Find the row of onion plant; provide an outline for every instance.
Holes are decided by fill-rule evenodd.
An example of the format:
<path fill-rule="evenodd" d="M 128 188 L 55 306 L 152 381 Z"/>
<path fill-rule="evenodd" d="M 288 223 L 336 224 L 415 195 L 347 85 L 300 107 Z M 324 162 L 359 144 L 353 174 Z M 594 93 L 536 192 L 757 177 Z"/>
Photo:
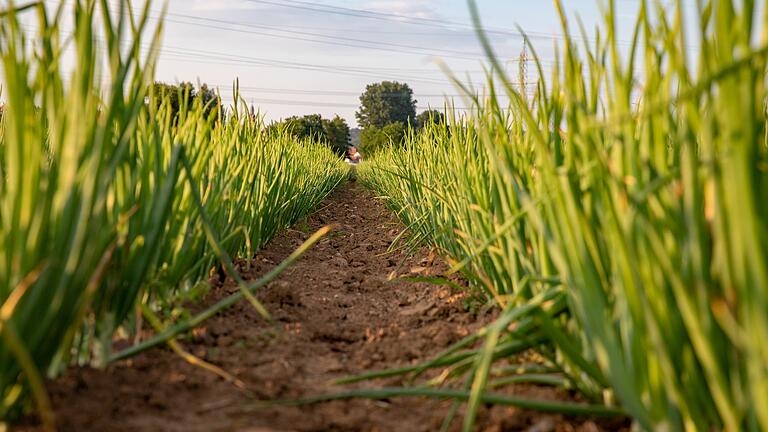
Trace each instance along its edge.
<path fill-rule="evenodd" d="M 130 2 L 80 0 L 46 8 L 44 1 L 16 7 L 12 3 L 0 15 L 0 49 L 2 56 L 4 105 L 0 130 L 0 335 L 0 419 L 15 418 L 34 400 L 46 424 L 51 424 L 42 380 L 76 361 L 104 365 L 168 339 L 244 296 L 267 315 L 251 292 L 267 280 L 246 283 L 237 277 L 231 256 L 248 256 L 284 228 L 307 213 L 347 177 L 347 167 L 326 145 L 299 141 L 284 133 L 266 134 L 263 121 L 236 102 L 224 115 L 222 107 L 212 112 L 200 100 L 190 101 L 176 112 L 169 99 L 159 99 L 151 91 L 163 24 L 150 28 L 148 21 L 151 2 L 143 2 L 142 10 L 132 10 Z M 152 315 L 167 308 L 177 296 L 208 280 L 209 272 L 218 265 L 237 280 L 242 290 L 199 316 L 171 327 L 163 337 L 122 353 L 112 353 L 111 342 L 116 335 L 138 331 L 137 310 Z M 70 13 L 73 30 L 65 34 L 59 25 Z M 24 29 L 28 20 L 36 20 L 36 32 L 30 37 Z M 297 258 L 299 253 L 292 255 L 278 270 Z"/>
<path fill-rule="evenodd" d="M 367 375 L 409 374 L 414 378 L 430 368 L 444 368 L 442 375 L 401 392 L 467 400 L 464 428 L 471 431 L 479 405 L 488 401 L 563 412 L 628 415 L 643 430 L 768 430 L 768 131 L 766 127 L 768 31 L 768 13 L 765 2 L 724 0 L 695 2 L 695 19 L 685 22 L 685 3 L 679 0 L 670 6 L 641 1 L 629 49 L 620 49 L 615 1 L 607 2 L 599 31 L 592 38 L 580 27 L 576 38 L 560 1 L 555 1 L 565 37 L 551 75 L 545 74 L 537 58 L 538 82 L 533 98 L 520 91 L 505 73 L 482 31 L 477 34 L 489 57 L 489 81 L 483 96 L 456 80 L 475 108 L 465 116 L 453 114 L 449 127 L 433 126 L 408 138 L 404 146 L 383 151 L 357 170 L 360 179 L 388 201 L 419 239 L 431 242 L 482 292 L 502 308 L 500 319 L 425 364 Z M 592 405 L 519 400 L 495 394 L 492 389 L 519 381 L 545 382 L 579 391 Z M 516 354 L 531 348 L 539 353 L 544 365 L 518 366 Z M 399 390 L 386 389 L 387 398 Z"/>

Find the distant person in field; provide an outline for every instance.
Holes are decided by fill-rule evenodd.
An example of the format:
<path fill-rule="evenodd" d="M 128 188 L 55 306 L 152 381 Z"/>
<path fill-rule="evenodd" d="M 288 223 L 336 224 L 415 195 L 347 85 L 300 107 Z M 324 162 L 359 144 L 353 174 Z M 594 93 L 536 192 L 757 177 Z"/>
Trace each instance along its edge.
<path fill-rule="evenodd" d="M 348 149 L 347 154 L 345 161 L 352 164 L 357 164 L 362 160 L 362 156 L 360 154 L 357 150 L 356 147 L 353 146 Z"/>

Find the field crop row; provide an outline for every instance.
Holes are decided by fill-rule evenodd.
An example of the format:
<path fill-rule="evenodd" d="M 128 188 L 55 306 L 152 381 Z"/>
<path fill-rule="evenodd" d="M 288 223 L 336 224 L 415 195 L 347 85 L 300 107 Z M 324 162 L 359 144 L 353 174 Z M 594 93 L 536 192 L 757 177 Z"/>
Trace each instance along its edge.
<path fill-rule="evenodd" d="M 47 16 L 42 3 L 31 6 L 38 15 L 36 34 L 27 38 L 16 12 L 4 12 L 0 34 L 6 100 L 0 128 L 0 333 L 0 418 L 15 417 L 26 404 L 31 390 L 46 421 L 47 403 L 41 379 L 73 362 L 104 365 L 123 356 L 112 354 L 111 341 L 118 331 L 128 335 L 138 330 L 137 309 L 153 323 L 156 312 L 169 319 L 173 304 L 200 291 L 215 265 L 234 275 L 231 256 L 248 256 L 281 230 L 311 210 L 346 177 L 348 168 L 329 148 L 310 142 L 300 142 L 280 131 L 267 134 L 260 118 L 250 114 L 244 104 L 235 104 L 226 114 L 209 115 L 199 99 L 176 114 L 168 98 L 159 101 L 151 91 L 161 28 L 148 30 L 149 1 L 142 15 L 111 7 L 107 1 L 61 3 L 56 16 Z M 66 8 L 74 7 L 72 38 L 61 40 L 58 17 Z M 64 50 L 74 51 L 74 65 L 64 70 Z M 240 293 L 261 309 L 245 282 Z M 144 43 L 152 47 L 142 58 Z"/>
<path fill-rule="evenodd" d="M 358 169 L 359 178 L 385 198 L 419 240 L 435 244 L 484 296 L 504 309 L 498 321 L 462 341 L 430 363 L 404 370 L 415 376 L 432 367 L 447 368 L 431 387 L 462 380 L 469 407 L 464 426 L 470 431 L 478 408 L 490 390 L 515 382 L 545 382 L 576 390 L 592 403 L 629 414 L 642 430 L 768 430 L 768 145 L 766 128 L 768 23 L 764 2 L 702 1 L 695 21 L 685 24 L 680 0 L 667 10 L 640 3 L 631 49 L 622 51 L 617 40 L 615 2 L 609 2 L 596 43 L 580 45 L 574 37 L 567 37 L 550 77 L 539 70 L 535 97 L 529 98 L 510 82 L 481 31 L 479 35 L 491 62 L 487 91 L 480 96 L 457 80 L 475 107 L 469 116 L 452 115 L 448 126 L 432 125 L 408 138 L 404 149 L 392 148 L 379 153 Z M 533 348 L 546 365 L 544 374 L 515 365 L 518 353 Z M 569 36 L 573 30 L 561 9 L 562 29 Z M 541 402 L 539 408 L 564 411 L 569 408 Z M 499 103 L 499 93 L 509 97 L 510 105 Z"/>

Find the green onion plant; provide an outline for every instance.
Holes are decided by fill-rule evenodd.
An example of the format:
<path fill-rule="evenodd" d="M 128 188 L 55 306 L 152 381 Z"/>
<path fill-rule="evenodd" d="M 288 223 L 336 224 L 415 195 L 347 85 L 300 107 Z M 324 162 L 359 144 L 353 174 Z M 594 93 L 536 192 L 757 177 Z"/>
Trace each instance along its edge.
<path fill-rule="evenodd" d="M 768 12 L 765 2 L 725 0 L 695 2 L 695 20 L 684 21 L 685 2 L 640 2 L 629 49 L 619 49 L 616 1 L 604 2 L 602 24 L 592 39 L 577 25 L 577 38 L 560 1 L 555 1 L 565 37 L 550 76 L 544 73 L 533 45 L 527 44 L 537 61 L 538 81 L 532 98 L 511 83 L 481 29 L 477 34 L 488 55 L 488 84 L 482 96 L 456 80 L 475 108 L 463 117 L 449 111 L 450 127 L 430 126 L 422 133 L 411 135 L 404 147 L 385 150 L 359 168 L 358 178 L 385 198 L 414 232 L 440 249 L 476 287 L 503 310 L 499 320 L 422 366 L 390 372 L 415 376 L 432 367 L 444 372 L 424 386 L 462 386 L 468 394 L 464 430 L 471 430 L 479 405 L 490 399 L 487 390 L 501 387 L 495 371 L 504 370 L 521 349 L 533 349 L 554 373 L 552 383 L 576 390 L 592 403 L 618 407 L 642 430 L 697 431 L 768 431 L 768 147 L 766 121 L 766 57 L 768 53 Z M 471 1 L 470 8 L 480 29 L 476 6 Z"/>
<path fill-rule="evenodd" d="M 113 355 L 110 343 L 116 334 L 135 333 L 141 309 L 167 312 L 182 293 L 207 282 L 213 268 L 220 266 L 236 278 L 231 256 L 248 257 L 280 231 L 306 214 L 346 178 L 348 167 L 324 145 L 298 141 L 285 134 L 267 134 L 262 118 L 249 114 L 242 101 L 212 116 L 200 100 L 188 101 L 175 113 L 169 100 L 152 93 L 154 65 L 159 54 L 162 23 L 152 28 L 147 24 L 152 1 L 135 11 L 127 0 L 112 4 L 106 0 L 75 0 L 49 8 L 42 2 L 17 7 L 12 3 L 0 15 L 0 50 L 2 57 L 4 104 L 0 129 L 0 393 L 0 420 L 16 417 L 28 406 L 32 394 L 44 421 L 51 426 L 42 380 L 74 362 L 102 365 L 120 356 Z M 242 294 L 267 315 L 251 292 L 257 285 L 240 282 Z M 27 37 L 22 20 L 36 19 L 35 35 Z M 65 34 L 58 25 L 69 13 L 73 31 Z M 234 99 L 241 100 L 235 85 Z"/>

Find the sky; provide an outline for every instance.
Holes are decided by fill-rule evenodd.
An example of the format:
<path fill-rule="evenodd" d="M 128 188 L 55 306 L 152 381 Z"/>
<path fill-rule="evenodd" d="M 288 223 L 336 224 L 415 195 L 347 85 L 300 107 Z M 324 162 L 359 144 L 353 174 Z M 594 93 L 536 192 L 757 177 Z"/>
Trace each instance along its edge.
<path fill-rule="evenodd" d="M 290 116 L 318 113 L 325 117 L 342 116 L 353 128 L 360 95 L 368 84 L 384 80 L 404 81 L 413 89 L 419 112 L 430 107 L 441 108 L 448 97 L 458 109 L 468 105 L 440 67 L 441 63 L 464 81 L 482 85 L 487 64 L 472 26 L 467 1 L 457 0 L 168 0 L 162 48 L 156 74 L 156 80 L 172 83 L 186 81 L 205 83 L 220 90 L 225 104 L 232 103 L 232 83 L 238 78 L 242 97 L 270 121 Z M 477 0 L 483 24 L 499 57 L 517 82 L 519 58 L 524 45 L 517 26 L 529 34 L 545 68 L 550 69 L 554 56 L 554 47 L 561 35 L 558 16 L 552 0 Z M 578 15 L 589 32 L 600 22 L 601 0 L 563 0 L 571 21 Z M 639 0 L 617 0 L 620 40 L 629 41 Z M 151 5 L 153 21 L 159 18 L 164 1 L 156 0 Z M 532 69 L 527 79 L 534 79 Z M 47 0 L 52 6 L 59 1 Z"/>
<path fill-rule="evenodd" d="M 165 52 L 161 56 L 156 78 L 167 82 L 196 81 L 217 85 L 229 103 L 232 79 L 239 78 L 241 92 L 247 102 L 254 104 L 268 120 L 314 113 L 329 117 L 338 114 L 354 126 L 359 96 L 369 83 L 385 80 L 405 81 L 414 91 L 419 111 L 431 107 L 441 108 L 447 95 L 460 108 L 467 105 L 439 65 L 441 61 L 460 78 L 480 84 L 484 82 L 483 68 L 486 63 L 472 26 L 467 3 L 463 0 L 319 0 L 313 1 L 273 0 L 170 0 L 164 39 Z M 535 40 L 547 67 L 553 59 L 554 36 L 561 35 L 553 2 L 524 0 L 479 0 L 478 5 L 484 25 L 493 32 L 491 36 L 498 54 L 517 78 L 518 58 L 524 45 L 516 26 L 538 36 Z M 600 15 L 596 0 L 569 0 L 567 5 L 587 23 L 596 23 Z M 622 6 L 638 6 L 635 1 L 621 0 Z"/>

